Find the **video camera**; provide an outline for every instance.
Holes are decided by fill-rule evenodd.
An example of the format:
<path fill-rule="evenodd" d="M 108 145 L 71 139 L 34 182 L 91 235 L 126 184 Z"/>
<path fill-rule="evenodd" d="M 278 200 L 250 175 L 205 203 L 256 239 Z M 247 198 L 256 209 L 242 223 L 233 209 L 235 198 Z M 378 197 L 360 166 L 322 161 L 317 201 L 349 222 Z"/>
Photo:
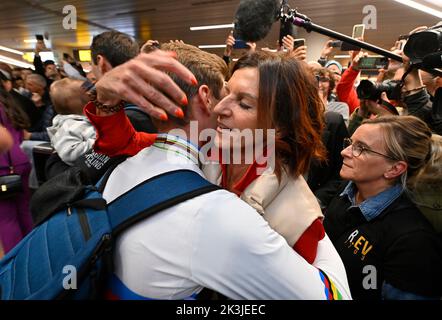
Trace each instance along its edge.
<path fill-rule="evenodd" d="M 422 31 L 413 34 L 409 36 L 408 40 L 404 48 L 404 52 L 406 56 L 410 58 L 411 62 L 414 64 L 422 63 L 423 59 L 430 54 L 442 51 L 442 25 L 437 25 Z"/>
<path fill-rule="evenodd" d="M 357 94 L 359 99 L 363 99 L 367 100 L 378 101 L 381 97 L 382 92 L 386 92 L 388 99 L 393 100 L 399 101 L 401 98 L 401 89 L 399 85 L 400 81 L 392 80 L 387 80 L 381 83 L 374 83 L 368 80 L 362 80 L 357 88 Z"/>

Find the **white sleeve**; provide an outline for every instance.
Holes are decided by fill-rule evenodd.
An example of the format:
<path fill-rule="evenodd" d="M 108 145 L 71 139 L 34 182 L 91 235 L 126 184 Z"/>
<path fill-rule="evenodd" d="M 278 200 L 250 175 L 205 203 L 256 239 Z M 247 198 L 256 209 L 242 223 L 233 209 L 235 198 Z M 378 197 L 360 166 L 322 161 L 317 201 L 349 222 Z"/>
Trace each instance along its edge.
<path fill-rule="evenodd" d="M 253 209 L 244 202 L 230 193 L 218 191 L 205 205 L 198 214 L 194 248 L 191 264 L 192 277 L 195 282 L 214 290 L 232 299 L 307 299 L 318 300 L 327 299 L 325 285 L 317 268 L 307 262 L 287 244 L 284 238 L 274 231 L 262 217 Z"/>
<path fill-rule="evenodd" d="M 339 255 L 327 234 L 325 237 L 318 243 L 317 254 L 313 265 L 317 268 L 323 271 L 327 275 L 342 297 L 343 300 L 352 299 L 347 279 L 345 267 Z"/>
<path fill-rule="evenodd" d="M 63 124 L 51 138 L 51 141 L 60 158 L 66 163 L 72 166 L 77 159 L 88 151 L 91 150 L 95 141 L 95 131 L 93 126 L 89 122 L 74 120 L 67 120 Z"/>

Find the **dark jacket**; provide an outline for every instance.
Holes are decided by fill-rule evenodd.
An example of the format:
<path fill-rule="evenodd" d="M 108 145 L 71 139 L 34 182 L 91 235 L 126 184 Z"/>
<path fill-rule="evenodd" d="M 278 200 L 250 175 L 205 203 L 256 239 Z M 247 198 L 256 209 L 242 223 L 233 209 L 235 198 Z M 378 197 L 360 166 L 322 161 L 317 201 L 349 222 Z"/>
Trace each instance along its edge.
<path fill-rule="evenodd" d="M 321 207 L 325 208 L 327 205 L 336 194 L 337 190 L 341 183 L 340 172 L 343 160 L 341 153 L 343 146 L 343 140 L 349 137 L 349 135 L 344 121 L 342 115 L 335 112 L 325 112 L 325 120 L 326 126 L 322 134 L 322 141 L 327 151 L 327 161 L 323 162 L 314 161 L 310 167 L 307 182 L 310 188 L 318 199 L 320 200 Z"/>
<path fill-rule="evenodd" d="M 44 106 L 40 107 L 43 111 L 41 117 L 34 127 L 32 133 L 31 131 L 31 136 L 30 140 L 33 140 L 50 141 L 49 136 L 47 132 L 47 128 L 51 126 L 52 126 L 52 119 L 53 119 L 55 115 L 55 111 L 53 108 L 52 104 L 47 100 Z"/>
<path fill-rule="evenodd" d="M 35 73 L 39 74 L 44 77 L 47 83 L 47 88 L 50 88 L 50 86 L 54 81 L 45 76 L 45 68 L 40 56 L 38 55 L 34 55 L 34 59 L 33 62 L 35 69 Z"/>
<path fill-rule="evenodd" d="M 404 102 L 407 106 L 408 111 L 409 115 L 415 116 L 427 123 L 434 133 L 442 135 L 442 87 L 436 90 L 433 102 L 431 102 L 430 97 L 426 90 L 422 90 L 415 94 L 408 96 L 404 98 Z"/>
<path fill-rule="evenodd" d="M 442 293 L 442 244 L 434 229 L 404 192 L 388 206 L 373 220 L 367 221 L 358 207 L 353 207 L 347 196 L 336 196 L 325 211 L 324 227 L 326 231 L 342 259 L 345 266 L 353 299 L 372 299 L 381 300 L 383 281 L 396 288 L 403 291 L 427 297 L 440 297 Z M 371 287 L 367 289 L 367 276 L 374 275 L 375 280 L 371 279 Z"/>

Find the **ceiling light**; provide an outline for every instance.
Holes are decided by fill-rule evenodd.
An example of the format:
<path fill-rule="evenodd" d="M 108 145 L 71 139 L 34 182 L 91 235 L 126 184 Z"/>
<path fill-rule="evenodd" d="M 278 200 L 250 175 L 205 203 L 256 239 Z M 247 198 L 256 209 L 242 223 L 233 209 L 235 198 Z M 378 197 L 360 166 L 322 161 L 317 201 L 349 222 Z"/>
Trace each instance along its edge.
<path fill-rule="evenodd" d="M 27 39 L 23 40 L 25 43 L 37 43 L 38 40 L 36 39 Z"/>
<path fill-rule="evenodd" d="M 190 30 L 193 31 L 205 30 L 218 29 L 224 29 L 233 28 L 234 26 L 234 24 L 232 22 L 231 24 L 227 24 L 213 25 L 204 26 L 190 27 Z"/>
<path fill-rule="evenodd" d="M 222 48 L 226 48 L 226 45 L 224 44 L 220 44 L 222 45 L 199 45 L 198 48 L 203 49 L 209 49 Z"/>
<path fill-rule="evenodd" d="M 0 61 L 9 64 L 14 65 L 19 67 L 35 69 L 33 65 L 31 64 L 25 63 L 25 62 L 14 59 L 1 55 L 0 56 Z"/>
<path fill-rule="evenodd" d="M 0 50 L 1 50 L 9 52 L 14 53 L 21 56 L 22 54 L 23 56 L 23 52 L 9 48 L 8 47 L 0 46 Z"/>
<path fill-rule="evenodd" d="M 393 0 L 400 3 L 401 3 L 417 10 L 423 11 L 424 12 L 435 16 L 439 18 L 442 18 L 442 12 L 438 10 L 434 9 L 422 4 L 416 2 L 411 0 Z"/>

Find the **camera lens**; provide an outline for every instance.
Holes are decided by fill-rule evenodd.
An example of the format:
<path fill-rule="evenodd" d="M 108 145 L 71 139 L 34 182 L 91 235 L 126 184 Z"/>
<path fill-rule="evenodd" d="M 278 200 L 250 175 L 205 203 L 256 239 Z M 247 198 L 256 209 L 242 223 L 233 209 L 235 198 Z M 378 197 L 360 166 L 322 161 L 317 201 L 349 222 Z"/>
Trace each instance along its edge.
<path fill-rule="evenodd" d="M 370 81 L 368 80 L 362 80 L 357 88 L 357 94 L 359 99 L 378 100 L 376 89 L 375 85 Z M 380 98 L 380 93 L 379 96 Z"/>
<path fill-rule="evenodd" d="M 400 89 L 398 85 L 399 81 L 387 80 L 381 83 L 373 83 L 368 80 L 362 80 L 357 88 L 357 94 L 359 99 L 363 99 L 375 101 L 379 100 L 381 96 L 382 92 L 386 92 L 388 98 L 392 100 L 400 100 L 401 96 Z"/>

